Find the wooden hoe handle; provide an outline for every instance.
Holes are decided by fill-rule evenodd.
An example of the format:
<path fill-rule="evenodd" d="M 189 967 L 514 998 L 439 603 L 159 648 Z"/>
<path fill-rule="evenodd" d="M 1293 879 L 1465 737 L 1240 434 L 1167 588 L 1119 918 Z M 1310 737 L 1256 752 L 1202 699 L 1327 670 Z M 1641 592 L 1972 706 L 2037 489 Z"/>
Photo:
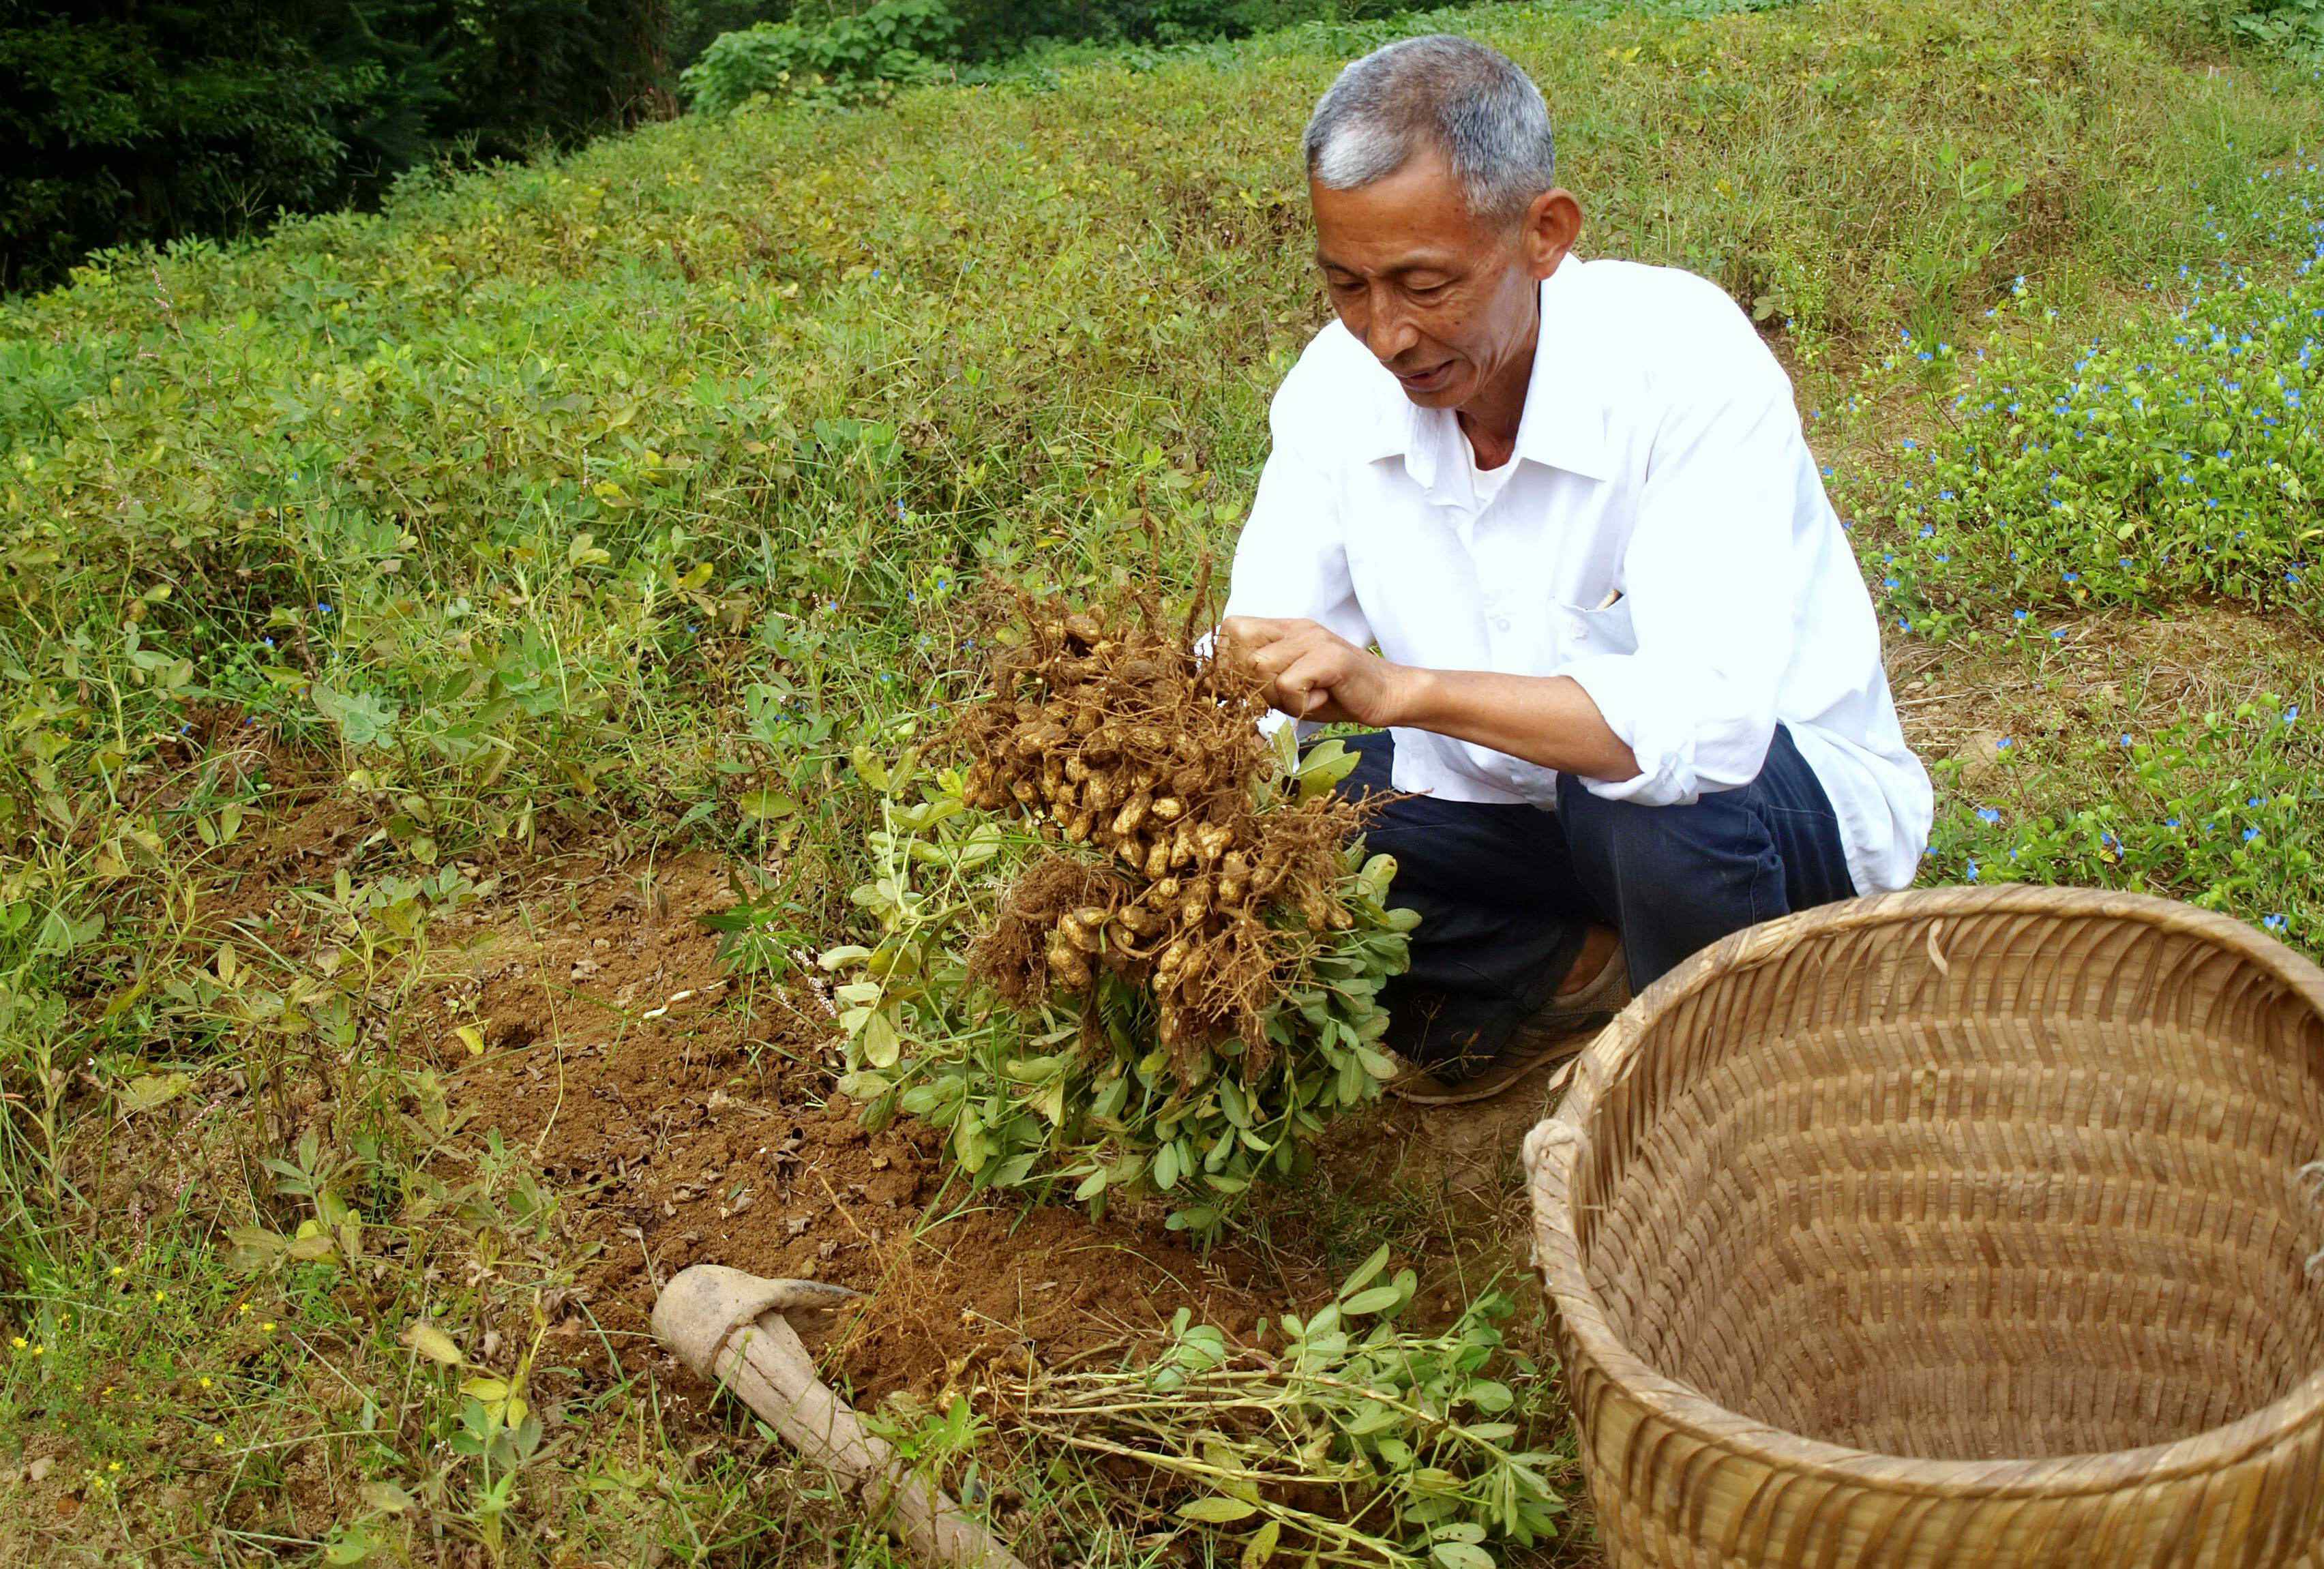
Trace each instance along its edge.
<path fill-rule="evenodd" d="M 844 1288 L 809 1281 L 764 1278 L 717 1265 L 696 1265 L 673 1277 L 660 1293 L 650 1318 L 655 1335 L 694 1371 L 724 1386 L 802 1454 L 825 1465 L 844 1481 L 866 1520 L 890 1527 L 925 1564 L 973 1569 L 1028 1569 L 954 1501 L 912 1473 L 884 1440 L 866 1430 L 855 1412 L 816 1377 L 811 1359 L 782 1314 L 785 1309 L 830 1308 L 857 1295 Z"/>

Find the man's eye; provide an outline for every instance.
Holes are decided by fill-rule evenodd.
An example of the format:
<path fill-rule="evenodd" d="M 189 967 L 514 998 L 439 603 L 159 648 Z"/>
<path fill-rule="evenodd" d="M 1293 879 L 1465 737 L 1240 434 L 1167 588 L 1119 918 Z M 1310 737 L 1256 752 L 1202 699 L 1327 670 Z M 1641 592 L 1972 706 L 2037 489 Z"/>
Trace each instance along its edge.
<path fill-rule="evenodd" d="M 1407 284 L 1406 291 L 1415 299 L 1425 300 L 1442 296 L 1450 286 L 1449 282 L 1438 282 L 1430 284 Z"/>

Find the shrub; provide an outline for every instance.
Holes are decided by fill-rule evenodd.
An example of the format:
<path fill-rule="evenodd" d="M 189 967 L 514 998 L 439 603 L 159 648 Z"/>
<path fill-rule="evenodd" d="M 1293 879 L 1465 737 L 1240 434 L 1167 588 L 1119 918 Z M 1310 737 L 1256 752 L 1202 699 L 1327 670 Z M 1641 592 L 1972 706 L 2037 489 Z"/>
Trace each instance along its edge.
<path fill-rule="evenodd" d="M 682 88 L 695 107 L 712 114 L 724 114 L 756 97 L 809 96 L 849 99 L 875 96 L 892 86 L 930 79 L 939 73 L 938 61 L 959 25 L 943 0 L 881 0 L 862 13 L 812 25 L 793 22 L 766 23 L 717 38 L 681 76 Z"/>
<path fill-rule="evenodd" d="M 2324 64 L 2324 0 L 2249 0 L 2230 17 L 2229 27 L 2237 37 L 2308 62 Z"/>

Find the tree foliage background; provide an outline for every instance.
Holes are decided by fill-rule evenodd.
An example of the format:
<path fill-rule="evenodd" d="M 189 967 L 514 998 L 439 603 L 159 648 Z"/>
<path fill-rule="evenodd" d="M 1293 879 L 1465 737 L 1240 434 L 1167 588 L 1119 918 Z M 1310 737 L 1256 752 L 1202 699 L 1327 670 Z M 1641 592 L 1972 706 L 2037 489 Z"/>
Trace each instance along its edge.
<path fill-rule="evenodd" d="M 720 112 L 763 93 L 852 100 L 912 80 L 1003 76 L 1060 44 L 1187 44 L 1314 20 L 1363 22 L 1402 13 L 1412 0 L 0 0 L 0 134 L 14 156 L 0 163 L 0 293 L 56 283 L 75 261 L 107 246 L 252 233 L 282 214 L 372 204 L 406 168 L 523 156 L 677 110 L 681 91 L 698 108 Z M 2254 42 L 2324 60 L 2324 0 L 2184 0 L 2176 25 L 2210 39 Z"/>
<path fill-rule="evenodd" d="M 0 135 L 17 152 L 0 171 L 0 288 L 40 287 L 95 247 L 251 230 L 281 212 L 330 208 L 374 198 L 399 171 L 438 156 L 519 156 L 667 109 L 667 0 L 0 0 Z"/>

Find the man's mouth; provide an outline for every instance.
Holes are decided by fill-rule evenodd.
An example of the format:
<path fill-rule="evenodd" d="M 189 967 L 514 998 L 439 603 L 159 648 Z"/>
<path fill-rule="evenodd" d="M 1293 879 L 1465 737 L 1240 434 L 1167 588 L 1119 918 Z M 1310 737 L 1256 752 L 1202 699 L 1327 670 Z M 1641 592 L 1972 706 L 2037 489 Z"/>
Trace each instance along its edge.
<path fill-rule="evenodd" d="M 1453 362 L 1447 360 L 1425 371 L 1416 373 L 1396 373 L 1402 385 L 1408 391 L 1421 392 L 1435 390 L 1448 379 Z"/>

